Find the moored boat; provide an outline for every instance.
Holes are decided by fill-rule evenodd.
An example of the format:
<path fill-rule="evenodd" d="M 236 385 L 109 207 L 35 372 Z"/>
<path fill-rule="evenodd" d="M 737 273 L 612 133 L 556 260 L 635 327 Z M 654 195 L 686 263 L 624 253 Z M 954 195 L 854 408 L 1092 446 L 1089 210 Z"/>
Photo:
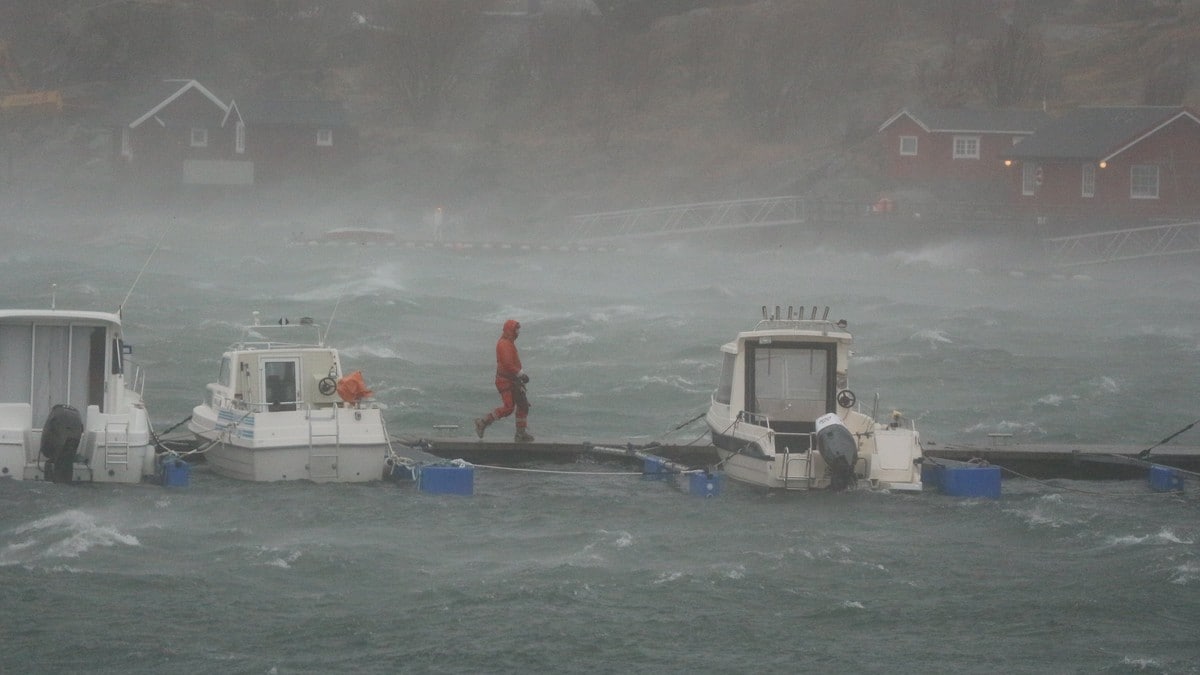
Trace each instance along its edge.
<path fill-rule="evenodd" d="M 283 321 L 276 325 L 260 325 L 255 312 L 255 323 L 247 327 L 241 339 L 223 353 L 217 380 L 207 385 L 205 400 L 194 408 L 187 427 L 203 444 L 206 461 L 216 473 L 236 479 L 254 481 L 310 480 L 317 482 L 363 482 L 381 479 L 391 447 L 380 405 L 375 402 L 358 371 L 344 376 L 338 350 L 325 344 L 321 327 L 305 317 L 295 324 Z"/>
<path fill-rule="evenodd" d="M 155 448 L 143 399 L 144 373 L 131 358 L 132 349 L 123 339 L 121 314 L 95 311 L 10 309 L 0 311 L 0 477 L 29 480 L 77 481 L 135 483 L 155 474 Z"/>
<path fill-rule="evenodd" d="M 921 490 L 920 460 L 922 456 L 919 435 L 911 421 L 906 424 L 897 411 L 883 424 L 858 409 L 857 398 L 848 387 L 847 370 L 852 340 L 845 321 L 829 322 L 827 306 L 819 319 L 816 306 L 805 319 L 803 309 L 788 308 L 786 318 L 777 306 L 772 314 L 763 306 L 763 319 L 751 330 L 738 333 L 736 339 L 722 346 L 723 362 L 719 383 L 705 418 L 726 474 L 744 483 L 789 490 L 844 489 L 863 481 L 872 488 L 912 491 Z"/>

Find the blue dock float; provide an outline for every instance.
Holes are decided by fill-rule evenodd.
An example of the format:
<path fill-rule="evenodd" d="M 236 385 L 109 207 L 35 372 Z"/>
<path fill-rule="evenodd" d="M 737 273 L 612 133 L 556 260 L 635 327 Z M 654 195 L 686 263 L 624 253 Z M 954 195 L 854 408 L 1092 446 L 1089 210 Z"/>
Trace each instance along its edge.
<path fill-rule="evenodd" d="M 158 461 L 158 476 L 160 484 L 165 487 L 187 487 L 190 480 L 190 464 L 177 456 L 159 456 Z"/>
<path fill-rule="evenodd" d="M 943 494 L 960 497 L 998 499 L 1001 495 L 1001 468 L 983 463 L 964 462 L 945 459 L 934 459 L 926 457 L 922 465 L 922 481 L 923 485 L 935 488 Z"/>
<path fill-rule="evenodd" d="M 690 467 L 660 456 L 649 453 L 643 448 L 628 444 L 624 448 L 584 444 L 585 450 L 609 456 L 626 457 L 641 459 L 643 468 L 643 478 L 649 480 L 665 480 L 669 478 L 677 479 L 680 483 L 680 487 L 690 494 L 707 498 L 719 496 L 724 484 L 724 473 Z"/>
<path fill-rule="evenodd" d="M 1177 468 L 1156 464 L 1151 464 L 1148 474 L 1148 480 L 1151 489 L 1156 492 L 1182 491 L 1184 487 L 1184 481 L 1183 472 Z"/>

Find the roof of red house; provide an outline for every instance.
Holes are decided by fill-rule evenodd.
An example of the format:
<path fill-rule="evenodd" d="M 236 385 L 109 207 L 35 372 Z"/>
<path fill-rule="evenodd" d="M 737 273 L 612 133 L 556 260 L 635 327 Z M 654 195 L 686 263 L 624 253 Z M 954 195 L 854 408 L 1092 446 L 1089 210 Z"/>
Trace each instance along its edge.
<path fill-rule="evenodd" d="M 882 131 L 903 117 L 909 118 L 928 133 L 965 133 L 1030 134 L 1052 119 L 1045 111 L 1037 110 L 950 108 L 933 108 L 912 107 L 902 109 L 878 127 Z"/>
<path fill-rule="evenodd" d="M 1109 159 L 1170 123 L 1182 117 L 1200 125 L 1200 118 L 1186 108 L 1179 106 L 1107 106 L 1103 107 L 1082 107 L 1064 115 L 1013 146 L 1003 157 L 1014 159 L 1063 159 L 1097 161 Z"/>

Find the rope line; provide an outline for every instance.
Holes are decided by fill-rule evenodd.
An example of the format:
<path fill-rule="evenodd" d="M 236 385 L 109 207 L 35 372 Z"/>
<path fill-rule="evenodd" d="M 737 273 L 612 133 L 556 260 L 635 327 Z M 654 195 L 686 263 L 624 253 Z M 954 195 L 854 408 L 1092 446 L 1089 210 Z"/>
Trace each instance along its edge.
<path fill-rule="evenodd" d="M 506 471 L 532 473 L 557 474 L 578 475 L 584 476 L 589 475 L 614 476 L 641 476 L 644 472 L 601 472 L 579 471 L 535 469 L 478 464 L 474 464 L 471 466 L 501 471 Z"/>

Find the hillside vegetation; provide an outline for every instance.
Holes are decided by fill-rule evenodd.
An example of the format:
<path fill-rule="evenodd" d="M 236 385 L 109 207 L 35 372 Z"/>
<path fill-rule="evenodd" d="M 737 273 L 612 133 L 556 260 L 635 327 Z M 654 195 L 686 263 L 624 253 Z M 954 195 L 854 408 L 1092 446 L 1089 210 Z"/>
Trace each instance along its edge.
<path fill-rule="evenodd" d="M 329 184 L 271 187 L 269 203 L 292 205 L 335 226 L 356 223 L 387 225 L 409 222 L 440 204 L 462 229 L 518 228 L 557 223 L 575 213 L 720 199 L 799 193 L 844 200 L 869 200 L 890 187 L 877 173 L 876 126 L 904 105 L 993 105 L 1064 110 L 1077 105 L 1195 102 L 1191 64 L 1200 62 L 1200 10 L 1195 2 L 1136 0 L 618 0 L 391 0 L 209 0 L 20 0 L 0 8 L 0 26 L 27 78 L 35 87 L 63 89 L 70 104 L 65 115 L 7 135 L 4 201 L 78 203 L 107 188 L 110 113 L 124 97 L 162 78 L 195 78 L 225 95 L 344 99 L 368 151 L 360 166 Z"/>

